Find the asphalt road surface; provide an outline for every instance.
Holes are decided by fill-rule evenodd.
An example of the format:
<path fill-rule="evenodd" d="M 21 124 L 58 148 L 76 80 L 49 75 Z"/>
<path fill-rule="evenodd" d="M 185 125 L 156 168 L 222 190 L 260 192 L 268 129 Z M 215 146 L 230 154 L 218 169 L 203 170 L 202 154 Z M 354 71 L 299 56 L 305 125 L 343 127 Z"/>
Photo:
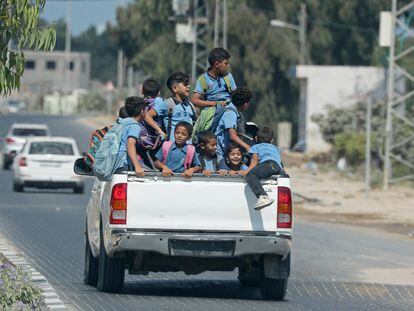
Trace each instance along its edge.
<path fill-rule="evenodd" d="M 294 230 L 294 242 L 292 254 L 292 274 L 289 280 L 287 298 L 282 302 L 262 301 L 257 289 L 241 287 L 236 278 L 236 271 L 223 273 L 211 272 L 189 277 L 181 273 L 151 273 L 147 276 L 127 276 L 125 288 L 121 294 L 100 293 L 93 287 L 83 285 L 84 225 L 85 209 L 91 189 L 91 179 L 87 180 L 85 194 L 73 194 L 69 191 L 50 191 L 30 189 L 23 193 L 12 192 L 12 172 L 1 170 L 0 175 L 0 232 L 26 254 L 33 266 L 45 276 L 56 290 L 67 307 L 72 310 L 414 310 L 414 241 L 380 232 L 333 224 L 317 223 L 296 219 Z M 53 135 L 75 137 L 81 150 L 86 150 L 90 128 L 81 124 L 73 117 L 10 115 L 0 119 L 0 134 L 6 132 L 12 122 L 26 122 L 45 123 L 50 126 Z"/>

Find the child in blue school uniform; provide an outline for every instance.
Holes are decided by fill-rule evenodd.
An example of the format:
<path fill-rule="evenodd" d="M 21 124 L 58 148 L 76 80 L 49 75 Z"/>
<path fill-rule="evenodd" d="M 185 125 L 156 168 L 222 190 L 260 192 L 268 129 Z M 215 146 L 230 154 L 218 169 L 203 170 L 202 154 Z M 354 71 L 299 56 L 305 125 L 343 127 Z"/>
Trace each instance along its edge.
<path fill-rule="evenodd" d="M 182 173 L 183 177 L 192 178 L 193 173 L 201 171 L 202 169 L 195 154 L 195 147 L 192 145 L 187 143 L 191 136 L 192 132 L 192 126 L 189 122 L 181 121 L 175 125 L 174 137 L 174 141 L 165 141 L 162 147 L 155 156 L 156 160 L 154 162 L 155 166 L 162 171 L 163 176 L 171 176 L 175 173 Z"/>
<path fill-rule="evenodd" d="M 281 174 L 284 172 L 281 160 L 280 152 L 276 146 L 272 144 L 273 138 L 273 131 L 270 127 L 264 126 L 258 130 L 256 138 L 257 144 L 252 146 L 249 152 L 252 156 L 252 158 L 248 169 L 244 173 L 247 182 L 251 189 L 258 199 L 254 209 L 259 210 L 273 203 L 273 199 L 267 195 L 261 184 L 260 180 L 275 175 Z"/>
<path fill-rule="evenodd" d="M 212 132 L 208 131 L 201 131 L 198 136 L 197 157 L 200 165 L 202 169 L 202 173 L 207 176 L 211 176 L 211 174 L 215 173 L 219 173 L 219 163 L 221 162 L 221 158 L 217 155 L 216 151 L 217 147 L 217 141 L 215 136 Z"/>
<path fill-rule="evenodd" d="M 215 107 L 219 105 L 225 106 L 224 105 L 231 100 L 231 92 L 237 88 L 235 81 L 232 75 L 229 71 L 229 65 L 230 54 L 225 48 L 215 48 L 209 53 L 208 60 L 210 66 L 205 73 L 202 74 L 197 80 L 192 99 L 194 105 L 201 108 L 210 107 Z"/>
<path fill-rule="evenodd" d="M 188 75 L 182 72 L 176 72 L 169 76 L 167 82 L 167 86 L 171 92 L 172 96 L 171 98 L 163 100 L 154 101 L 154 106 L 148 113 L 145 121 L 155 128 L 157 124 L 156 119 L 163 125 L 164 131 L 159 127 L 156 129 L 159 134 L 166 136 L 166 139 L 174 141 L 174 137 L 175 127 L 178 122 L 184 121 L 192 125 L 197 117 L 193 104 L 188 100 L 190 88 L 189 83 L 190 79 Z"/>
<path fill-rule="evenodd" d="M 239 137 L 241 131 L 240 126 L 241 114 L 248 109 L 252 94 L 250 90 L 246 87 L 241 87 L 232 92 L 232 101 L 226 106 L 225 110 L 220 116 L 214 133 L 217 138 L 217 154 L 221 157 L 225 157 L 225 152 L 230 143 L 233 142 L 240 146 L 244 151 L 249 151 L 250 146 Z"/>
<path fill-rule="evenodd" d="M 131 123 L 126 125 L 122 133 L 120 145 L 118 153 L 118 157 L 126 159 L 121 163 L 121 167 L 115 168 L 118 170 L 134 170 L 137 176 L 144 176 L 145 173 L 136 151 L 136 144 L 139 139 L 141 130 L 141 126 L 139 122 L 144 119 L 147 111 L 147 106 L 142 97 L 132 96 L 125 99 L 125 110 L 121 112 L 124 116 L 128 115 L 130 117 L 120 118 L 116 122 L 123 123 Z"/>
<path fill-rule="evenodd" d="M 248 168 L 243 162 L 243 154 L 240 146 L 234 143 L 230 143 L 227 149 L 225 158 L 220 161 L 219 166 L 219 170 L 222 175 L 231 174 L 229 175 L 243 174 Z"/>

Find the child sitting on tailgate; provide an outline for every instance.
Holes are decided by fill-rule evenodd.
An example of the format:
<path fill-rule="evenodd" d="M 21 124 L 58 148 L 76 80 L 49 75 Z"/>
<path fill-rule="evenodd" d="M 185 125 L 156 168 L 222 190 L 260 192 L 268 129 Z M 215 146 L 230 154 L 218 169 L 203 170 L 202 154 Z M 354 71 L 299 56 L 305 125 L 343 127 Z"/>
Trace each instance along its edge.
<path fill-rule="evenodd" d="M 267 195 L 261 184 L 260 180 L 270 177 L 272 175 L 282 174 L 284 172 L 281 160 L 280 152 L 276 146 L 272 144 L 273 138 L 273 131 L 270 127 L 264 126 L 258 130 L 256 138 L 257 143 L 250 148 L 249 153 L 253 155 L 248 170 L 244 172 L 245 177 L 248 184 L 258 199 L 254 209 L 259 210 L 273 203 L 273 199 Z"/>
<path fill-rule="evenodd" d="M 228 174 L 233 175 L 237 174 L 241 174 L 249 168 L 243 163 L 243 154 L 241 148 L 237 143 L 231 142 L 226 150 L 226 154 L 225 158 L 220 161 L 219 165 L 219 169 L 222 175 Z"/>
<path fill-rule="evenodd" d="M 197 156 L 204 175 L 209 176 L 214 173 L 219 173 L 219 165 L 221 158 L 216 154 L 217 146 L 217 141 L 215 136 L 212 132 L 208 131 L 199 132 L 198 137 L 199 142 L 197 148 Z"/>
<path fill-rule="evenodd" d="M 163 176 L 171 176 L 175 173 L 182 173 L 182 176 L 189 178 L 192 177 L 193 173 L 201 171 L 202 169 L 195 154 L 195 146 L 186 143 L 190 139 L 192 132 L 192 126 L 189 122 L 181 121 L 175 125 L 174 132 L 174 140 L 171 140 L 164 142 L 161 148 L 155 156 L 154 164 L 157 168 L 162 170 Z"/>

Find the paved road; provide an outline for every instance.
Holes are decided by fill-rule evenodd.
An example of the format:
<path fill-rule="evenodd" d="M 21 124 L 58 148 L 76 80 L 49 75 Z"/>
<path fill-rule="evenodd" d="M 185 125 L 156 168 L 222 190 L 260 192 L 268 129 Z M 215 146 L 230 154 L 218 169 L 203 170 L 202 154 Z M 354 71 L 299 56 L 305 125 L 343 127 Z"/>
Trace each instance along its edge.
<path fill-rule="evenodd" d="M 258 290 L 240 287 L 236 279 L 236 272 L 209 273 L 188 277 L 181 273 L 153 273 L 147 276 L 128 276 L 126 286 L 122 294 L 109 294 L 97 292 L 95 288 L 82 284 L 84 215 L 91 185 L 88 180 L 85 195 L 77 195 L 64 191 L 39 191 L 34 189 L 24 193 L 13 193 L 12 188 L 12 171 L 0 171 L 0 232 L 31 258 L 33 266 L 46 276 L 69 309 L 76 310 L 354 310 L 414 310 L 414 241 L 372 231 L 321 223 L 309 223 L 298 219 L 295 224 L 292 273 L 289 283 L 286 300 L 281 302 L 260 301 Z M 81 150 L 85 150 L 90 129 L 76 122 L 75 118 L 35 116 L 9 116 L 0 119 L 0 133 L 4 133 L 12 121 L 27 122 L 43 122 L 49 124 L 54 135 L 69 135 L 77 139 Z M 407 273 L 413 275 L 411 283 L 407 281 L 411 277 Z"/>

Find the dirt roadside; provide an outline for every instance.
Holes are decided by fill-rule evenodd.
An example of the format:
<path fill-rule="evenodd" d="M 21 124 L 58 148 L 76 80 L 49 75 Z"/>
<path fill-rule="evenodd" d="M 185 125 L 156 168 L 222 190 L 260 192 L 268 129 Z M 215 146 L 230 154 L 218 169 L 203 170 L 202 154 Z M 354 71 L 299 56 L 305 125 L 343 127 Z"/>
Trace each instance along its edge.
<path fill-rule="evenodd" d="M 305 155 L 284 154 L 288 159 L 284 158 L 286 169 L 291 178 L 294 195 L 294 206 L 295 216 L 308 220 L 361 226 L 365 228 L 377 228 L 398 234 L 414 239 L 414 189 L 404 186 L 392 186 L 387 192 L 377 188 L 370 191 L 368 198 L 365 198 L 364 181 L 356 181 L 342 175 L 333 169 L 327 173 L 317 169 L 307 169 L 303 167 Z M 92 128 L 101 128 L 114 122 L 116 118 L 114 116 L 98 115 L 96 116 L 83 116 L 78 119 L 79 122 Z"/>
<path fill-rule="evenodd" d="M 295 212 L 298 217 L 311 220 L 367 227 L 378 228 L 410 238 L 414 238 L 414 190 L 406 186 L 393 186 L 388 190 L 375 189 L 371 190 L 366 199 L 363 181 L 356 181 L 342 175 L 334 170 L 328 172 L 324 172 L 296 167 L 288 167 L 287 170 L 291 178 L 294 194 Z"/>

